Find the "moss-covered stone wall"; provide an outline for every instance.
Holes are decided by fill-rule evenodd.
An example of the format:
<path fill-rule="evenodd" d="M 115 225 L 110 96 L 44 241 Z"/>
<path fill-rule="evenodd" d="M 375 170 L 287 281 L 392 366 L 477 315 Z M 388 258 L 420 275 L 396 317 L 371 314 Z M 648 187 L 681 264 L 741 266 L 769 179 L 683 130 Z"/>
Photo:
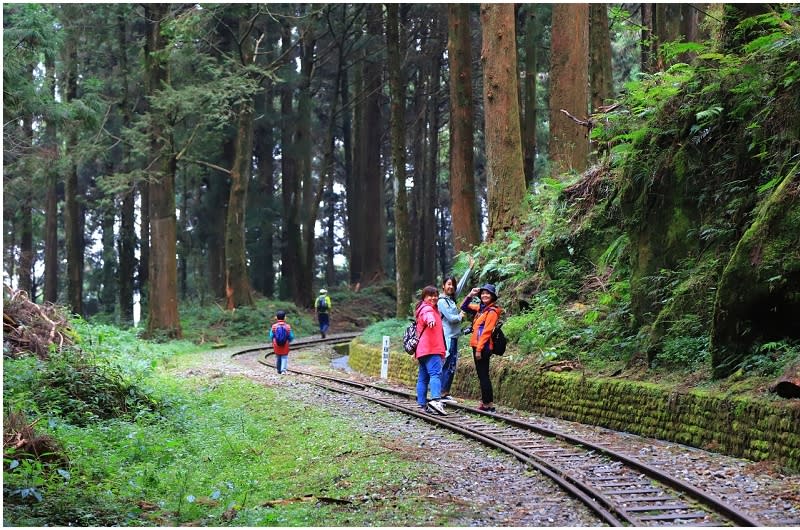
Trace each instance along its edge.
<path fill-rule="evenodd" d="M 656 385 L 615 379 L 589 378 L 575 372 L 562 373 L 540 372 L 537 368 L 513 363 L 509 360 L 494 357 L 490 366 L 497 404 L 550 416 L 679 443 L 756 461 L 771 460 L 793 470 L 800 470 L 800 402 L 757 400 L 721 396 L 697 391 L 679 392 Z M 380 375 L 381 348 L 355 341 L 351 344 L 349 363 L 354 370 L 372 376 Z M 417 376 L 417 363 L 404 352 L 392 351 L 389 363 L 389 379 L 414 387 Z M 471 359 L 460 360 L 452 390 L 456 395 L 476 399 L 481 395 Z"/>

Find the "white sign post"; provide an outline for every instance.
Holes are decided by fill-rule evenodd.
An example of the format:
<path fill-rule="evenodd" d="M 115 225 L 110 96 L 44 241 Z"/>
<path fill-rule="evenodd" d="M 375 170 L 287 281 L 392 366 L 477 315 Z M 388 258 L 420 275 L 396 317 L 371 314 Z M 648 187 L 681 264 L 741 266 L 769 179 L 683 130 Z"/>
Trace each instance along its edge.
<path fill-rule="evenodd" d="M 390 336 L 383 336 L 382 349 L 381 378 L 382 379 L 388 379 L 389 352 Z"/>

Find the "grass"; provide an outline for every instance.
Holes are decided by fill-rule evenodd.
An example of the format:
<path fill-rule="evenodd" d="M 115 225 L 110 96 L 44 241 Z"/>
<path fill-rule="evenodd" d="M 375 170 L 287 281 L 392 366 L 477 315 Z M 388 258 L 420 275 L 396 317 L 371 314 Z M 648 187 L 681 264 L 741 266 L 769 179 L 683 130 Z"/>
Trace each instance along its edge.
<path fill-rule="evenodd" d="M 117 419 L 93 421 L 81 427 L 44 412 L 36 426 L 59 440 L 70 463 L 49 465 L 8 455 L 4 460 L 4 526 L 373 526 L 422 526 L 448 523 L 448 510 L 422 501 L 418 481 L 428 470 L 426 464 L 413 460 L 413 451 L 397 451 L 379 438 L 360 434 L 343 419 L 293 399 L 279 388 L 266 387 L 246 378 L 187 375 L 187 370 L 210 365 L 221 351 L 204 354 L 186 353 L 161 357 L 158 367 L 142 381 L 163 406 L 161 414 L 143 414 L 132 420 Z M 7 380 L 12 385 L 26 384 L 22 378 Z M 3 362 L 14 373 L 13 361 Z"/>

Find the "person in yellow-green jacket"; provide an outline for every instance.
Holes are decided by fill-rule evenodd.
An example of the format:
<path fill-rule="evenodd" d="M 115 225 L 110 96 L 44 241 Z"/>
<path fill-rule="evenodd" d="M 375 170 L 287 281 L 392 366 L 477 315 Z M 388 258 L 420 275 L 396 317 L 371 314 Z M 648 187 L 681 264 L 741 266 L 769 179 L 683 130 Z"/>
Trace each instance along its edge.
<path fill-rule="evenodd" d="M 319 290 L 319 295 L 314 302 L 315 314 L 319 324 L 319 328 L 322 338 L 325 338 L 330 325 L 331 298 L 327 295 L 327 290 L 323 288 Z"/>

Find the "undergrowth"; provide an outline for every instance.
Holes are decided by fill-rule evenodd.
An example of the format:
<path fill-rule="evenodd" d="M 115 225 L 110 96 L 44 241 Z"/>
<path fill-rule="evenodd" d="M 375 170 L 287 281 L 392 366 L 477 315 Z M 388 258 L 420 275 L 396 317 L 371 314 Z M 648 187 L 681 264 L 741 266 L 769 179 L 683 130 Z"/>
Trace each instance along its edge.
<path fill-rule="evenodd" d="M 78 323 L 82 351 L 69 351 L 43 362 L 33 357 L 4 360 L 4 410 L 7 428 L 12 417 L 22 437 L 46 441 L 51 455 L 31 455 L 4 447 L 4 526 L 313 526 L 424 525 L 434 513 L 435 507 L 421 508 L 412 485 L 424 471 L 419 464 L 382 447 L 380 440 L 361 435 L 346 425 L 346 421 L 245 379 L 198 377 L 195 371 L 202 371 L 217 354 L 196 354 L 197 346 L 186 340 L 167 345 L 137 340 L 131 331 L 112 332 L 110 327 Z M 370 503 L 368 510 L 353 509 L 354 500 L 403 490 L 389 503 Z M 79 391 L 72 391 L 80 379 L 85 383 Z"/>

